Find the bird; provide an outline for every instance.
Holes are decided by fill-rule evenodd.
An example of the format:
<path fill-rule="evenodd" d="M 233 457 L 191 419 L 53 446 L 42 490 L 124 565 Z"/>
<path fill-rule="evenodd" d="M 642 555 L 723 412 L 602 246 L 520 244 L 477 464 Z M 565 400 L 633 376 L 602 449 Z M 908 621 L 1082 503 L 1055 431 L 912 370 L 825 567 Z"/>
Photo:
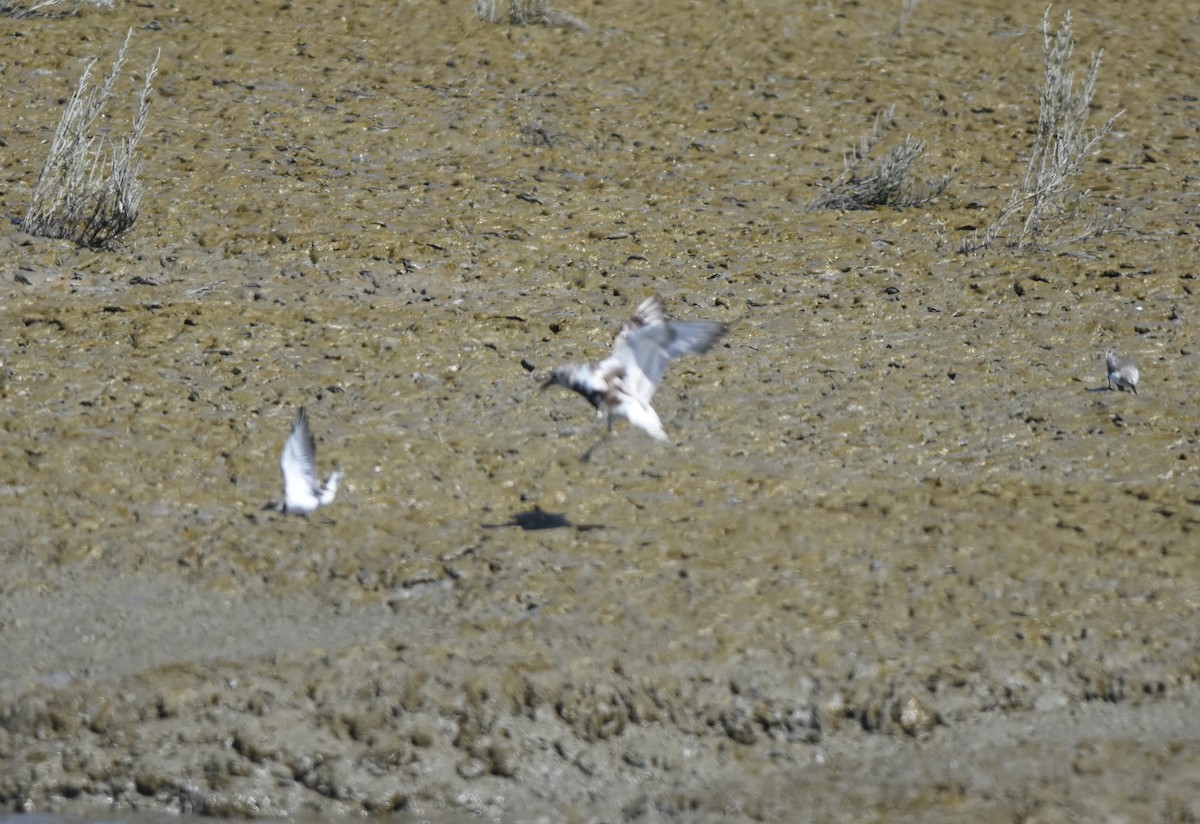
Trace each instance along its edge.
<path fill-rule="evenodd" d="M 307 516 L 319 506 L 329 504 L 333 501 L 344 472 L 336 469 L 323 484 L 318 479 L 315 466 L 316 448 L 314 438 L 309 427 L 306 409 L 302 406 L 297 414 L 281 454 L 280 467 L 284 483 L 284 496 L 282 501 L 268 503 L 264 508 L 285 514 L 297 514 Z"/>
<path fill-rule="evenodd" d="M 553 385 L 565 386 L 581 394 L 597 411 L 597 416 L 606 419 L 608 432 L 611 433 L 613 416 L 622 417 L 660 441 L 668 441 L 659 416 L 649 404 L 669 364 L 683 355 L 706 353 L 728 330 L 724 324 L 712 320 L 680 321 L 667 319 L 662 298 L 656 294 L 641 303 L 633 314 L 618 330 L 610 356 L 596 364 L 570 364 L 555 368 L 543 385 L 543 389 Z"/>
<path fill-rule="evenodd" d="M 1139 371 L 1136 365 L 1130 361 L 1120 357 L 1112 350 L 1106 350 L 1105 355 L 1107 370 L 1108 386 L 1110 390 L 1115 386 L 1118 391 L 1128 389 L 1137 395 L 1136 387 L 1139 380 Z"/>

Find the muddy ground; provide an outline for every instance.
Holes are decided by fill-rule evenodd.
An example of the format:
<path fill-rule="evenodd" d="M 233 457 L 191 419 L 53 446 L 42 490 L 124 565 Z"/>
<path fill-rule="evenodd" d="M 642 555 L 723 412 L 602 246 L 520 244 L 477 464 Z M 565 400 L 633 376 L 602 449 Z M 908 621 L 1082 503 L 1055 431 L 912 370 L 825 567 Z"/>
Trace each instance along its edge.
<path fill-rule="evenodd" d="M 1200 816 L 1200 487 L 1196 233 L 1200 230 L 1200 18 L 1193 3 L 1093 3 L 1075 10 L 1076 68 L 1103 48 L 1091 125 L 1123 112 L 1077 179 L 1096 209 L 1124 218 L 1117 232 L 1039 249 L 959 254 L 960 241 L 987 225 L 1022 174 L 1037 125 L 1043 3 L 919 1 L 906 19 L 900 3 L 563 1 L 588 29 L 481 23 L 463 2 L 179 4 L 154 0 L 66 18 L 0 19 L 0 209 L 22 216 L 63 105 L 88 58 L 110 60 L 127 28 L 135 29 L 110 128 L 123 130 L 146 68 L 162 50 L 144 148 L 142 215 L 118 248 L 94 252 L 0 227 L 0 801 L 6 809 L 90 814 L 180 811 L 226 816 L 467 813 L 514 821 L 711 820 L 933 821 L 1194 820 Z M 673 443 L 664 446 L 622 423 L 586 464 L 579 459 L 604 431 L 581 397 L 537 387 L 554 364 L 601 357 L 626 313 L 656 291 L 676 316 L 723 320 L 731 332 L 710 354 L 676 364 L 655 400 Z M 945 194 L 920 207 L 849 212 L 809 210 L 880 110 L 895 105 L 892 143 L 909 133 L 927 142 L 918 176 L 955 175 Z M 260 511 L 279 492 L 278 453 L 299 404 L 312 418 L 321 470 L 347 473 L 335 503 L 307 520 Z M 1142 367 L 1138 394 L 1107 392 L 1101 350 L 1114 346 Z"/>

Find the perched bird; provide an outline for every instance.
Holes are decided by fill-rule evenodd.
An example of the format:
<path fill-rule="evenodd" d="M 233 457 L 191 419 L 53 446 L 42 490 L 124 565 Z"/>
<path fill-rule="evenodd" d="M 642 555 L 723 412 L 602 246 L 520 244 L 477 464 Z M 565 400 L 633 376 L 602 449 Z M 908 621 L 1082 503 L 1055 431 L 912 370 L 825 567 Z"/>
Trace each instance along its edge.
<path fill-rule="evenodd" d="M 1105 354 L 1107 369 L 1108 386 L 1111 391 L 1115 383 L 1116 388 L 1121 391 L 1128 389 L 1135 394 L 1137 393 L 1136 387 L 1139 379 L 1139 371 L 1136 365 L 1129 361 L 1119 357 L 1113 350 L 1106 350 Z"/>
<path fill-rule="evenodd" d="M 264 508 L 287 514 L 308 515 L 319 506 L 328 504 L 333 501 L 343 473 L 339 470 L 332 473 L 324 484 L 319 482 L 315 466 L 316 448 L 314 438 L 309 427 L 306 410 L 301 406 L 295 419 L 281 455 L 280 466 L 284 482 L 284 497 L 282 501 L 268 503 Z"/>
<path fill-rule="evenodd" d="M 622 417 L 660 441 L 668 440 L 658 415 L 649 404 L 670 362 L 684 355 L 705 353 L 726 331 L 726 325 L 715 321 L 676 321 L 667 319 L 662 299 L 656 295 L 643 302 L 616 335 L 611 356 L 596 364 L 568 365 L 556 368 L 542 387 L 561 385 L 580 393 L 596 408 L 598 417 L 606 418 L 610 433 L 614 416 Z"/>

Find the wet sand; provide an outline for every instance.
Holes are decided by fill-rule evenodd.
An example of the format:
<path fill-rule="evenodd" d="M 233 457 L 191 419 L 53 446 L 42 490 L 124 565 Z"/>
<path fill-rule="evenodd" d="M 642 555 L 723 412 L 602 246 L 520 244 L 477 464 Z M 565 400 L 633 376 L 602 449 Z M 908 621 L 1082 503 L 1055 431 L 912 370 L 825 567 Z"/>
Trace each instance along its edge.
<path fill-rule="evenodd" d="M 91 815 L 180 811 L 221 816 L 478 813 L 498 819 L 615 820 L 1186 820 L 1200 816 L 1200 701 L 1195 246 L 1200 220 L 1199 18 L 1187 3 L 1075 9 L 1076 64 L 1103 48 L 1092 125 L 1125 110 L 1080 177 L 1098 208 L 1123 210 L 1119 231 L 1057 248 L 960 255 L 959 242 L 990 219 L 1019 178 L 1037 126 L 1042 4 L 921 2 L 900 27 L 899 4 L 604 3 L 567 7 L 589 30 L 482 24 L 467 4 L 251 4 L 232 12 L 137 3 L 65 19 L 0 20 L 0 202 L 9 218 L 23 214 L 59 115 L 87 57 L 110 59 L 128 26 L 135 33 L 112 128 L 120 129 L 154 51 L 163 50 L 145 145 L 143 214 L 118 249 L 94 252 L 0 227 L 0 802 L 6 809 Z M 538 386 L 555 364 L 602 357 L 627 313 L 657 291 L 675 316 L 728 322 L 731 334 L 709 354 L 675 364 L 655 400 L 671 445 L 622 424 L 587 464 L 579 458 L 604 432 L 581 397 Z M 928 142 L 919 173 L 956 176 L 937 201 L 905 210 L 814 212 L 807 207 L 841 172 L 844 154 L 891 104 L 897 129 Z M 309 408 L 322 470 L 347 473 L 336 503 L 303 520 L 260 511 L 279 492 L 278 453 L 298 404 Z M 1137 395 L 1106 390 L 1104 348 L 1132 357 L 1142 373 Z"/>

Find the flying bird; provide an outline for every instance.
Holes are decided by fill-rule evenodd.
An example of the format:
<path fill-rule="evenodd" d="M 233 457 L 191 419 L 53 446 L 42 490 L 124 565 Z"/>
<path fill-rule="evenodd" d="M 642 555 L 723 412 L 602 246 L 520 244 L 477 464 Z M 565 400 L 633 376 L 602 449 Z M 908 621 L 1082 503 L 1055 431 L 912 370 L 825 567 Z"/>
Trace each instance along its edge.
<path fill-rule="evenodd" d="M 287 514 L 308 515 L 319 506 L 333 502 L 343 472 L 335 470 L 323 484 L 317 478 L 315 462 L 316 450 L 314 438 L 309 427 L 306 410 L 301 406 L 293 423 L 291 431 L 282 451 L 280 465 L 284 483 L 284 497 L 282 501 L 268 503 L 264 508 Z"/>
<path fill-rule="evenodd" d="M 642 303 L 617 333 L 610 356 L 596 364 L 572 364 L 555 368 L 542 388 L 554 385 L 565 386 L 581 394 L 596 408 L 598 417 L 605 418 L 611 433 L 613 416 L 622 417 L 660 441 L 667 441 L 659 416 L 649 404 L 669 364 L 683 355 L 705 353 L 728 330 L 724 324 L 711 320 L 689 321 L 667 320 L 662 298 L 656 295 Z"/>

